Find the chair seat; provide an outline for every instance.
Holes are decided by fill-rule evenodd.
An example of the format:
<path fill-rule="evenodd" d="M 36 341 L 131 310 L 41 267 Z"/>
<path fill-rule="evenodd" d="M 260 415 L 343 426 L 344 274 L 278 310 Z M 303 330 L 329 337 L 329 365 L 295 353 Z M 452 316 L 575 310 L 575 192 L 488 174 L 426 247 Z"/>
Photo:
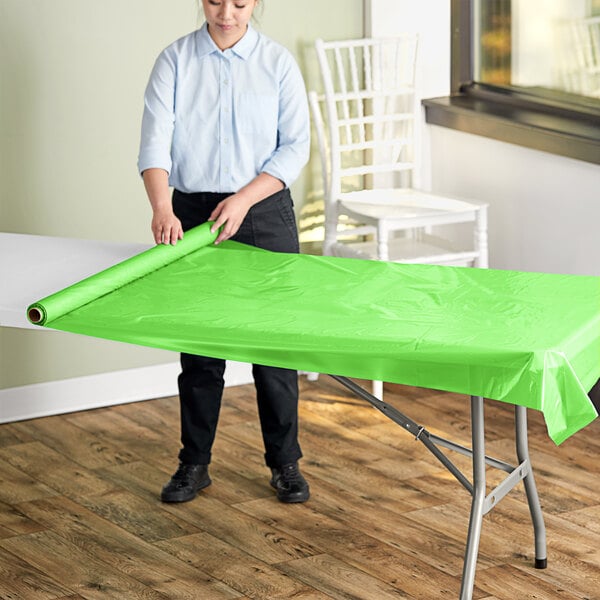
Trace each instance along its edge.
<path fill-rule="evenodd" d="M 374 225 L 383 218 L 391 229 L 401 229 L 405 225 L 410 228 L 431 225 L 475 221 L 478 212 L 484 204 L 471 203 L 445 196 L 439 196 L 431 193 L 410 189 L 377 189 L 343 193 L 338 196 L 338 204 L 341 212 L 347 214 L 357 220 Z"/>
<path fill-rule="evenodd" d="M 478 255 L 478 251 L 461 248 L 449 244 L 447 240 L 426 234 L 422 239 L 404 238 L 394 238 L 389 241 L 389 261 L 394 262 L 456 266 L 471 266 Z M 377 244 L 373 240 L 365 242 L 338 242 L 332 245 L 331 252 L 334 256 L 377 260 Z"/>

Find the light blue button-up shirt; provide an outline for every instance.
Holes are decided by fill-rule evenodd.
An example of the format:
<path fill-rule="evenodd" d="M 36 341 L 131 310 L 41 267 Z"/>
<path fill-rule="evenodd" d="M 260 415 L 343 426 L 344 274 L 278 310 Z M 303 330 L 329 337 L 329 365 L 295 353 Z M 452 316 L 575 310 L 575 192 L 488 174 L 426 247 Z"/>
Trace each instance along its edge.
<path fill-rule="evenodd" d="M 184 192 L 236 192 L 262 172 L 272 175 L 288 186 L 295 180 L 308 159 L 310 142 L 309 118 L 305 86 L 299 68 L 289 51 L 250 27 L 240 41 L 230 49 L 221 52 L 210 36 L 206 23 L 200 29 L 174 42 L 160 54 L 153 68 L 145 94 L 138 168 L 140 173 L 149 168 L 161 168 L 169 172 L 169 185 Z"/>

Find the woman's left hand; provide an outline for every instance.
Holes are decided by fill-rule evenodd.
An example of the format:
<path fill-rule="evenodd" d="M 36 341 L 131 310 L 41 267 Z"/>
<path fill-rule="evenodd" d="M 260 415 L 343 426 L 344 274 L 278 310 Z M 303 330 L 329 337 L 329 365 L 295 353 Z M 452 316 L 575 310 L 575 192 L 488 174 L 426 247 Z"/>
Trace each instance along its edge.
<path fill-rule="evenodd" d="M 237 232 L 251 207 L 267 197 L 284 188 L 284 182 L 269 174 L 263 172 L 242 188 L 238 192 L 227 197 L 218 204 L 211 214 L 208 220 L 214 222 L 210 229 L 213 233 L 223 226 L 215 242 L 217 244 L 234 236 Z"/>
<path fill-rule="evenodd" d="M 253 203 L 240 194 L 233 194 L 220 202 L 213 211 L 208 220 L 214 222 L 210 229 L 213 233 L 223 226 L 215 242 L 217 244 L 234 236 L 237 232 Z"/>

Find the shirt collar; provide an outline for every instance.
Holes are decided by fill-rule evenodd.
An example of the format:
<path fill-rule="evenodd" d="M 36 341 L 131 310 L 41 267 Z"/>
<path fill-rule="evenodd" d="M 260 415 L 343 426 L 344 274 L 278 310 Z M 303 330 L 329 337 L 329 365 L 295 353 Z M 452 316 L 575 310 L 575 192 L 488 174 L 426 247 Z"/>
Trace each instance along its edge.
<path fill-rule="evenodd" d="M 244 35 L 230 50 L 241 58 L 246 60 L 256 45 L 258 38 L 258 34 L 249 23 L 247 31 Z M 200 57 L 216 52 L 220 52 L 220 50 L 210 36 L 206 21 L 201 28 L 197 32 L 197 50 Z"/>

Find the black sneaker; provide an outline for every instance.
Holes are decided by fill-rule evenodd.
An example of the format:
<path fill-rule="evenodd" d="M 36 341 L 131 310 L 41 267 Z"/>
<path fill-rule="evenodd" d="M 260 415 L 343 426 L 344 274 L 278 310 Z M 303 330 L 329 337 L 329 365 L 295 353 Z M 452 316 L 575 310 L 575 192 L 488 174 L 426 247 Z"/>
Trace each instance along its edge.
<path fill-rule="evenodd" d="M 193 465 L 180 463 L 179 467 L 168 483 L 163 488 L 161 494 L 161 500 L 164 502 L 183 502 L 191 500 L 196 497 L 198 491 L 207 487 L 212 483 L 208 473 L 208 465 Z"/>
<path fill-rule="evenodd" d="M 300 472 L 297 463 L 293 463 L 270 469 L 272 472 L 271 486 L 277 490 L 277 497 L 281 502 L 288 503 L 298 503 L 307 501 L 310 495 L 309 490 L 309 486 L 305 479 Z"/>

